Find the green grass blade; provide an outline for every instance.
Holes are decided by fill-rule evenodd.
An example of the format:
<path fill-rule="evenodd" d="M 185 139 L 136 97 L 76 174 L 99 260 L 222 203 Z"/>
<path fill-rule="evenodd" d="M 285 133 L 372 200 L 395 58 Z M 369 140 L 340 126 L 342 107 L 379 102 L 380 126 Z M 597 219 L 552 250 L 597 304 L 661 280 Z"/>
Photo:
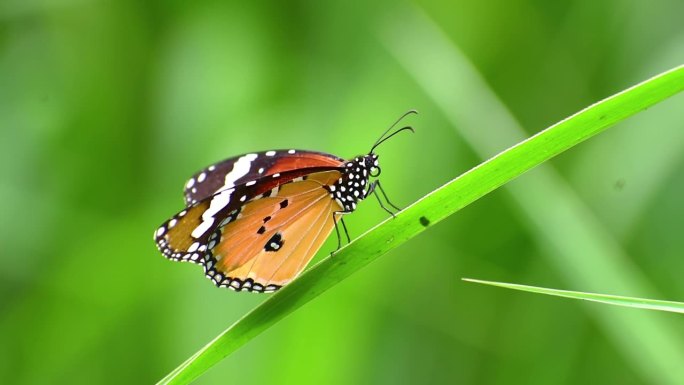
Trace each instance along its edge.
<path fill-rule="evenodd" d="M 508 201 L 520 216 L 520 221 L 536 244 L 539 252 L 569 285 L 599 292 L 610 290 L 625 293 L 642 293 L 653 298 L 660 297 L 655 286 L 633 261 L 612 234 L 613 229 L 604 227 L 604 218 L 599 218 L 555 169 L 552 164 L 548 163 L 536 168 L 532 174 L 523 181 L 507 184 L 505 191 L 513 197 Z M 483 159 L 526 137 L 525 131 L 476 68 L 435 22 L 417 8 L 398 10 L 384 34 L 387 48 L 452 123 L 453 127 Z M 622 312 L 612 307 L 599 306 L 588 308 L 588 314 L 596 320 L 601 329 L 644 382 L 666 385 L 681 384 L 684 380 L 684 339 L 679 326 L 668 319 L 652 312 Z M 640 134 L 645 137 L 656 135 L 650 126 Z M 666 137 L 668 132 L 659 128 L 657 135 Z"/>
<path fill-rule="evenodd" d="M 500 287 L 517 290 L 568 298 L 590 301 L 619 306 L 679 313 L 684 313 L 684 303 L 680 302 L 658 300 L 612 295 L 572 291 L 554 289 L 517 284 L 489 281 L 474 279 L 463 279 L 464 281 Z"/>
<path fill-rule="evenodd" d="M 160 382 L 164 384 L 184 384 L 189 383 L 232 352 L 292 312 L 385 253 L 486 194 L 523 173 L 609 127 L 613 124 L 679 92 L 684 90 L 684 67 L 677 67 L 600 102 L 499 154 L 429 194 L 403 211 L 394 219 L 390 219 L 373 228 L 330 258 L 326 258 L 303 274 L 296 280 L 273 295 L 218 336 Z"/>

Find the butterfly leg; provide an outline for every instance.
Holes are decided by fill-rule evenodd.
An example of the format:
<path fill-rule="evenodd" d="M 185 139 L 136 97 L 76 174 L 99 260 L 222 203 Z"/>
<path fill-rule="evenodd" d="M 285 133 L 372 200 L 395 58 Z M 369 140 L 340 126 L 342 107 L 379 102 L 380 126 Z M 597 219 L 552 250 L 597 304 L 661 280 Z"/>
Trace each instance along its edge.
<path fill-rule="evenodd" d="M 336 234 L 338 239 L 338 245 L 336 249 L 332 253 L 331 251 L 331 256 L 342 247 L 342 238 L 339 229 L 338 223 L 341 223 L 347 240 L 347 244 L 351 242 L 349 234 L 346 225 L 342 216 L 347 212 L 343 211 L 334 211 L 333 214 L 333 219 L 335 227 Z M 340 215 L 339 220 L 337 219 L 337 215 Z"/>
<path fill-rule="evenodd" d="M 374 181 L 377 185 L 377 187 L 383 196 L 386 202 L 395 209 L 399 211 L 400 211 L 403 209 L 393 204 L 389 199 L 387 195 L 381 185 L 379 180 Z"/>
<path fill-rule="evenodd" d="M 400 211 L 400 209 L 393 205 L 388 199 L 378 180 L 371 183 L 367 192 L 365 195 L 374 194 L 379 203 L 380 207 L 387 212 L 394 218 L 396 217 L 395 213 L 386 207 L 383 202 L 378 193 L 378 190 L 380 190 L 386 202 L 394 208 Z"/>
<path fill-rule="evenodd" d="M 346 225 L 346 224 L 343 217 L 341 217 L 340 220 L 341 223 L 347 239 L 347 243 L 350 243 L 351 241 Z"/>

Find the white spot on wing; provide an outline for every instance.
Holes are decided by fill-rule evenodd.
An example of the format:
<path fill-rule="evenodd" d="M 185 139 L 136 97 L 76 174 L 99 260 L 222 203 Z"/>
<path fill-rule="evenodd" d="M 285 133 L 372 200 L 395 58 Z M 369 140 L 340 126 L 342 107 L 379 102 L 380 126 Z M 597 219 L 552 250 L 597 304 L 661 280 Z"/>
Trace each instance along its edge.
<path fill-rule="evenodd" d="M 186 185 L 186 189 L 187 189 L 191 188 L 194 184 L 196 179 L 192 178 L 189 180 L 188 181 Z"/>
<path fill-rule="evenodd" d="M 215 220 L 214 216 L 229 204 L 233 189 L 237 180 L 248 174 L 252 163 L 258 156 L 257 154 L 246 154 L 238 159 L 234 164 L 232 169 L 225 177 L 224 186 L 219 189 L 221 192 L 214 196 L 210 202 L 210 206 L 202 215 L 202 222 L 192 231 L 191 236 L 194 238 L 199 238 L 212 226 Z"/>
<path fill-rule="evenodd" d="M 166 230 L 164 226 L 163 226 L 159 228 L 158 229 L 156 233 L 157 238 L 158 237 L 162 236 L 165 232 Z"/>
<path fill-rule="evenodd" d="M 224 186 L 220 189 L 228 189 L 234 187 L 236 181 L 244 176 L 249 172 L 251 164 L 258 156 L 257 154 L 247 154 L 238 159 L 233 166 L 233 168 L 225 177 L 225 181 Z"/>
<path fill-rule="evenodd" d="M 287 152 L 290 154 L 294 154 L 296 151 L 293 149 L 291 149 Z"/>
<path fill-rule="evenodd" d="M 210 218 L 205 220 L 192 231 L 191 236 L 194 238 L 198 238 L 202 236 L 210 227 L 213 223 L 213 218 Z"/>
<path fill-rule="evenodd" d="M 276 153 L 276 151 L 269 151 L 264 154 L 267 156 L 274 156 Z"/>
<path fill-rule="evenodd" d="M 210 207 L 202 214 L 202 223 L 193 230 L 191 234 L 192 238 L 200 238 L 211 226 L 214 222 L 214 218 L 217 213 L 228 205 L 234 189 L 230 189 L 228 190 L 224 190 L 213 197 L 210 203 Z"/>
<path fill-rule="evenodd" d="M 203 182 L 206 178 L 206 174 L 207 173 L 203 172 L 198 176 L 197 181 L 199 183 Z"/>

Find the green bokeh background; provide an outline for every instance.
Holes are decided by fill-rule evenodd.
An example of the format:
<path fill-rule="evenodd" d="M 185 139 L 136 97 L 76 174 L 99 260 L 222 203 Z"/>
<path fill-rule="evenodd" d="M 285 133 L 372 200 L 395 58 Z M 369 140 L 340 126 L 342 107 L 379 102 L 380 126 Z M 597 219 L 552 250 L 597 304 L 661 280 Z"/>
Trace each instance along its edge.
<path fill-rule="evenodd" d="M 678 0 L 557 2 L 536 0 L 377 2 L 282 2 L 34 0 L 0 1 L 0 257 L 0 384 L 70 383 L 154 383 L 267 296 L 218 290 L 194 266 L 169 262 L 156 251 L 151 234 L 162 221 L 182 208 L 181 190 L 186 178 L 198 169 L 223 158 L 250 151 L 277 148 L 315 149 L 347 157 L 366 152 L 378 135 L 403 112 L 414 107 L 422 113 L 410 120 L 418 132 L 395 138 L 380 148 L 383 184 L 395 203 L 405 206 L 482 161 L 437 102 L 396 57 L 397 43 L 414 34 L 403 18 L 416 16 L 444 33 L 455 49 L 463 51 L 500 99 L 530 135 L 588 105 L 653 74 L 684 62 L 684 3 Z M 677 383 L 677 376 L 654 376 L 634 366 L 655 359 L 646 352 L 640 357 L 616 340 L 609 324 L 595 320 L 598 306 L 463 283 L 461 276 L 587 291 L 548 256 L 553 252 L 506 189 L 500 189 L 375 262 L 270 329 L 200 378 L 198 384 L 229 383 L 254 384 L 293 383 L 626 384 Z M 684 238 L 684 99 L 678 95 L 550 162 L 646 285 L 652 292 L 604 286 L 603 292 L 684 301 Z M 371 200 L 347 220 L 354 238 L 387 215 Z M 652 315 L 670 328 L 668 345 L 684 346 L 684 321 L 677 315 Z M 520 190 L 535 184 L 534 171 L 513 182 Z M 499 127 L 482 126 L 479 134 L 497 140 Z M 414 58 L 427 70 L 441 67 L 427 56 Z M 628 317 L 641 315 L 641 310 L 609 308 Z M 639 336 L 639 322 L 620 328 Z M 335 246 L 331 241 L 319 252 L 319 259 Z"/>

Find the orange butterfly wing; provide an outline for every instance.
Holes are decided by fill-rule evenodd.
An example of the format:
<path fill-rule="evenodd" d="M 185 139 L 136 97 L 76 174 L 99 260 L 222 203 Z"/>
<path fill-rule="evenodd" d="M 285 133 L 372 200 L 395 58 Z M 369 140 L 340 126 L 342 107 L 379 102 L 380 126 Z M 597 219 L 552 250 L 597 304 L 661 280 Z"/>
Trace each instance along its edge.
<path fill-rule="evenodd" d="M 333 213 L 342 209 L 322 186 L 332 184 L 342 175 L 337 170 L 310 174 L 305 180 L 293 182 L 281 186 L 277 194 L 249 202 L 245 204 L 236 220 L 225 225 L 221 230 L 220 240 L 211 251 L 216 261 L 215 272 L 207 271 L 208 276 L 217 284 L 238 290 L 263 291 L 267 292 L 274 291 L 294 279 L 304 268 L 319 249 L 334 227 Z"/>

